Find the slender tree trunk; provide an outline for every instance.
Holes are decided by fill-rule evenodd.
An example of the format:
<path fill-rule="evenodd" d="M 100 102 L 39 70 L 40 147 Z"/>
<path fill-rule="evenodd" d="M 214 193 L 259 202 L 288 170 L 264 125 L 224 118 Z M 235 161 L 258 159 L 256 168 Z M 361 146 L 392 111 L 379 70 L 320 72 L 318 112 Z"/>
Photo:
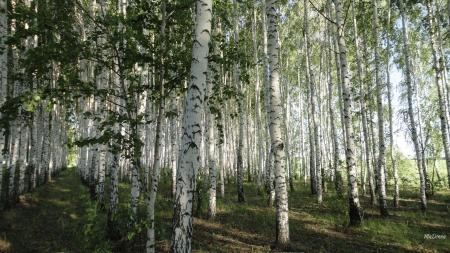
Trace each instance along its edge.
<path fill-rule="evenodd" d="M 358 70 L 358 78 L 360 89 L 360 100 L 361 114 L 364 142 L 365 157 L 366 167 L 368 172 L 369 178 L 369 184 L 371 199 L 371 204 L 373 205 L 377 204 L 374 184 L 373 180 L 373 176 L 371 168 L 370 157 L 369 136 L 368 131 L 367 120 L 366 95 L 363 72 L 362 62 L 362 58 L 360 54 L 361 50 L 360 46 L 361 42 L 358 36 L 356 20 L 355 13 L 355 5 L 354 0 L 352 2 L 352 12 L 354 29 L 356 50 L 356 54 Z"/>
<path fill-rule="evenodd" d="M 98 163 L 98 173 L 96 189 L 96 196 L 98 201 L 102 203 L 104 201 L 105 189 L 106 167 L 106 145 L 102 143 L 97 145 L 99 158 Z M 108 85 L 109 76 L 108 75 L 108 70 L 107 66 L 103 66 L 99 77 L 98 84 L 99 89 L 107 89 Z M 106 117 L 104 110 L 105 104 L 102 100 L 100 96 L 96 96 L 96 106 L 97 106 L 95 114 L 96 114 L 98 118 L 102 118 L 105 119 Z M 106 17 L 107 13 L 106 8 L 106 0 L 99 0 L 99 6 L 98 13 L 103 21 Z M 100 47 L 106 44 L 106 35 L 102 35 L 98 38 Z M 102 50 L 102 61 L 107 62 L 108 60 L 108 53 L 106 50 Z M 99 135 L 102 136 L 105 132 L 97 130 Z"/>
<path fill-rule="evenodd" d="M 162 21 L 160 34 L 162 43 L 161 45 L 162 51 L 160 56 L 159 69 L 159 105 L 158 118 L 156 124 L 156 128 L 155 147 L 152 170 L 151 185 L 149 191 L 146 195 L 147 213 L 147 221 L 150 225 L 147 229 L 146 253 L 155 252 L 155 205 L 160 174 L 161 160 L 161 153 L 163 137 L 162 126 L 164 118 L 165 104 L 165 96 L 164 91 L 165 82 L 164 55 L 163 57 L 164 49 L 164 44 L 166 20 L 166 0 L 163 0 L 161 4 Z"/>
<path fill-rule="evenodd" d="M 444 88 L 442 84 L 442 77 L 441 77 L 443 69 L 441 61 L 443 60 L 438 58 L 436 47 L 433 18 L 433 16 L 429 0 L 426 1 L 427 12 L 428 12 L 427 16 L 429 24 L 429 33 L 433 58 L 433 66 L 435 73 L 435 83 L 438 89 L 439 111 L 439 116 L 441 124 L 442 139 L 443 143 L 445 157 L 446 161 L 446 165 L 448 174 L 448 182 L 450 186 L 450 153 L 448 129 L 447 124 L 448 124 L 447 113 L 447 107 L 445 101 L 445 95 Z"/>
<path fill-rule="evenodd" d="M 423 169 L 420 162 L 420 158 L 418 138 L 414 116 L 413 110 L 412 99 L 412 86 L 410 66 L 410 62 L 407 32 L 406 27 L 406 19 L 404 9 L 403 0 L 400 0 L 400 13 L 402 17 L 403 47 L 405 61 L 405 65 L 406 73 L 405 71 L 407 90 L 408 88 L 408 112 L 409 116 L 412 135 L 416 156 L 420 179 L 420 189 L 421 207 L 423 211 L 427 209 L 426 197 L 425 192 L 425 181 L 424 176 Z"/>
<path fill-rule="evenodd" d="M 291 191 L 294 191 L 294 186 L 292 173 L 292 169 L 293 167 L 291 163 L 290 151 L 289 134 L 290 119 L 289 106 L 290 108 L 289 99 L 289 76 L 288 73 L 285 77 L 286 81 L 284 83 L 284 89 L 282 99 L 282 104 L 284 120 L 284 125 L 283 123 L 284 129 L 285 144 L 286 156 L 286 160 L 288 175 L 289 183 L 289 187 Z M 286 64 L 286 69 L 289 69 L 289 59 L 287 59 Z M 282 76 L 281 73 L 280 76 Z"/>
<path fill-rule="evenodd" d="M 379 194 L 380 208 L 380 213 L 382 217 L 388 216 L 385 183 L 385 175 L 384 171 L 385 161 L 385 148 L 384 125 L 382 95 L 382 86 L 380 78 L 380 71 L 379 46 L 378 39 L 379 41 L 378 28 L 378 7 L 377 0 L 372 0 L 373 14 L 374 21 L 373 22 L 374 43 L 375 63 L 375 75 L 377 95 L 378 122 L 378 126 L 379 148 L 379 153 L 377 165 L 379 174 L 378 181 Z"/>
<path fill-rule="evenodd" d="M 207 109 L 206 130 L 207 151 L 209 175 L 209 182 L 210 184 L 208 188 L 209 197 L 208 206 L 207 217 L 211 220 L 215 219 L 216 213 L 216 192 L 217 182 L 214 149 L 215 149 L 214 116 L 212 112 Z M 206 102 L 207 102 L 207 108 L 211 108 L 214 104 L 212 98 L 213 94 L 212 89 L 212 80 L 208 80 L 207 85 L 206 94 L 208 98 Z M 213 75 L 209 71 L 209 78 L 213 78 Z"/>
<path fill-rule="evenodd" d="M 316 125 L 314 111 L 314 77 L 312 73 L 311 67 L 310 56 L 310 45 L 308 23 L 309 25 L 308 16 L 308 4 L 306 0 L 304 0 L 304 35 L 306 43 L 305 53 L 306 61 L 306 75 L 307 85 L 308 107 L 308 116 L 310 153 L 310 171 L 311 191 L 313 195 L 317 194 L 317 201 L 319 202 L 322 196 L 318 193 L 319 188 L 317 180 L 318 178 L 317 174 L 319 174 L 317 168 L 319 168 L 316 157 L 316 153 L 319 152 L 316 148 L 316 135 L 317 131 L 315 127 Z"/>
<path fill-rule="evenodd" d="M 177 124 L 174 116 L 170 119 L 171 135 L 171 161 L 170 165 L 172 174 L 172 193 L 171 191 L 172 198 L 175 194 L 176 188 L 176 176 L 177 170 L 176 149 L 177 151 L 176 142 L 176 138 L 178 138 L 177 131 L 176 132 L 177 126 Z M 170 109 L 173 113 L 176 109 L 175 104 L 175 91 L 172 91 L 170 96 L 171 96 Z"/>
<path fill-rule="evenodd" d="M 243 95 L 242 83 L 240 80 L 240 65 L 238 60 L 235 64 L 235 69 L 234 71 L 235 75 L 234 80 L 237 84 L 238 89 L 239 93 L 238 101 L 239 123 L 239 132 L 237 152 L 237 178 L 238 202 L 242 203 L 245 202 L 243 183 L 243 153 L 242 155 L 243 149 L 244 127 L 244 120 L 243 103 L 242 99 Z M 238 19 L 237 12 L 238 6 L 236 0 L 233 1 L 234 7 L 234 31 L 236 47 L 239 42 Z"/>
<path fill-rule="evenodd" d="M 327 23 L 327 42 L 329 45 L 328 62 L 327 60 L 329 72 L 328 73 L 328 101 L 330 120 L 329 118 L 330 123 L 332 143 L 333 155 L 332 167 L 335 178 L 334 181 L 335 185 L 335 189 L 339 197 L 343 197 L 342 188 L 342 179 L 341 175 L 339 171 L 339 150 L 338 143 L 337 134 L 334 115 L 333 96 L 333 89 L 332 66 L 332 57 L 331 52 L 333 52 L 333 46 L 334 42 L 332 40 L 332 34 L 331 30 L 332 26 L 330 23 Z M 332 10 L 331 9 L 331 0 L 327 0 L 327 10 L 331 17 Z"/>
<path fill-rule="evenodd" d="M 255 64 L 255 88 L 256 106 L 255 104 L 257 127 L 257 132 L 258 138 L 257 145 L 258 153 L 258 169 L 257 186 L 258 194 L 261 194 L 261 179 L 263 171 L 263 148 L 262 125 L 261 114 L 260 91 L 260 81 L 258 64 Z M 256 38 L 257 31 L 256 27 L 257 19 L 257 11 L 256 7 L 258 2 L 255 0 L 254 3 L 253 15 L 252 30 L 252 36 L 254 48 L 254 59 L 255 63 L 259 61 L 258 57 L 258 53 L 257 36 Z"/>
<path fill-rule="evenodd" d="M 194 35 L 193 54 L 191 65 L 190 80 L 186 97 L 185 112 L 183 118 L 183 132 L 181 145 L 180 160 L 177 175 L 177 186 L 174 203 L 173 211 L 172 230 L 170 244 L 170 252 L 191 252 L 192 248 L 193 216 L 193 195 L 196 189 L 197 168 L 199 167 L 199 150 L 201 138 L 201 121 L 206 80 L 206 76 L 208 61 L 209 43 L 211 30 L 212 8 L 212 0 L 197 1 L 196 26 Z"/>
<path fill-rule="evenodd" d="M 336 11 L 336 19 L 338 27 L 340 61 L 343 93 L 344 107 L 344 116 L 345 120 L 344 122 L 346 133 L 346 158 L 348 178 L 348 189 L 349 207 L 350 225 L 355 225 L 360 223 L 362 219 L 361 211 L 358 193 L 357 180 L 357 174 L 355 162 L 355 149 L 352 117 L 351 108 L 351 96 L 349 86 L 349 80 L 347 66 L 348 68 L 347 59 L 347 54 L 344 35 L 344 21 L 342 17 L 343 13 L 343 3 L 339 0 L 334 0 Z"/>
<path fill-rule="evenodd" d="M 310 76 L 309 81 L 311 94 L 310 95 L 311 111 L 313 136 L 312 140 L 314 144 L 314 152 L 311 158 L 315 160 L 315 178 L 317 198 L 317 203 L 320 204 L 322 203 L 322 172 L 321 160 L 320 155 L 321 157 L 321 152 L 319 136 L 319 125 L 318 121 L 320 117 L 316 111 L 321 109 L 319 108 L 316 109 L 316 102 L 315 98 L 319 96 L 314 78 L 313 72 L 311 67 L 311 63 L 309 63 L 309 72 Z M 309 45 L 308 47 L 309 42 L 307 42 L 307 55 L 309 51 Z M 310 62 L 310 57 L 308 57 L 306 62 Z M 308 36 L 306 41 L 309 41 Z M 307 3 L 305 3 L 306 8 Z"/>
<path fill-rule="evenodd" d="M 0 100 L 0 107 L 5 103 L 7 94 L 7 86 L 8 80 L 7 76 L 8 72 L 8 61 L 7 52 L 8 52 L 6 43 L 8 35 L 8 10 L 7 6 L 8 0 L 0 0 L 0 48 L 2 48 L 0 55 Z M 5 134 L 2 129 L 0 132 L 0 198 L 2 193 L 3 171 L 3 167 L 4 157 L 2 152 L 5 144 Z M 1 118 L 1 112 L 0 115 Z"/>
<path fill-rule="evenodd" d="M 386 75 L 387 81 L 387 94 L 388 98 L 389 120 L 390 151 L 391 161 L 392 167 L 394 175 L 394 198 L 393 203 L 394 207 L 399 207 L 399 195 L 398 174 L 395 157 L 394 150 L 394 142 L 393 119 L 393 114 L 392 101 L 391 92 L 392 86 L 390 80 L 390 36 L 391 10 L 392 9 L 388 8 L 387 33 L 386 31 L 387 37 L 386 47 L 387 53 Z M 391 0 L 388 0 L 388 6 L 392 5 L 391 4 Z"/>
<path fill-rule="evenodd" d="M 267 116 L 269 113 L 269 107 L 271 102 L 268 95 L 270 91 L 269 79 L 269 75 L 268 68 L 269 70 L 268 39 L 268 32 L 267 25 L 268 27 L 267 14 L 267 7 L 266 0 L 262 0 L 262 24 L 263 46 L 263 74 L 265 106 L 265 111 Z M 270 136 L 268 116 L 265 117 L 266 131 L 266 151 L 265 174 L 265 186 L 268 196 L 268 206 L 273 206 L 275 199 L 275 192 L 273 176 L 273 157 Z"/>
<path fill-rule="evenodd" d="M 119 166 L 118 162 L 119 158 L 117 154 L 114 154 L 110 172 L 109 198 L 108 212 L 106 230 L 109 238 L 115 240 L 119 240 L 120 234 L 118 228 L 118 223 L 115 217 L 113 217 L 117 214 L 118 208 L 118 204 L 119 200 L 118 196 L 119 170 Z"/>
<path fill-rule="evenodd" d="M 279 73 L 280 67 L 278 60 L 279 41 L 278 40 L 278 25 L 277 2 L 276 0 L 269 0 L 267 6 L 268 29 L 267 30 L 268 34 L 270 85 L 270 113 L 268 117 L 270 121 L 270 134 L 272 142 L 272 150 L 274 158 L 275 189 L 277 205 L 276 224 L 276 242 L 279 250 L 284 250 L 288 248 L 290 243 L 289 234 L 288 201 L 287 189 L 284 169 L 285 157 L 284 147 L 281 130 L 281 119 L 280 117 L 282 112 Z"/>

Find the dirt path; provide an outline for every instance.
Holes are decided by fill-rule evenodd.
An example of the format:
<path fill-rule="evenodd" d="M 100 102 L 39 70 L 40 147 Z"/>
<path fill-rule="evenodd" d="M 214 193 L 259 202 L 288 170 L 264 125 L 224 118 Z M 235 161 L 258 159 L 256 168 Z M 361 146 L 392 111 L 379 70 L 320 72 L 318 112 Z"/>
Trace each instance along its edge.
<path fill-rule="evenodd" d="M 36 189 L 32 195 L 28 193 L 21 199 L 19 204 L 12 209 L 3 211 L 0 215 L 0 252 L 40 253 L 41 252 L 72 252 L 77 248 L 77 244 L 80 237 L 73 231 L 79 231 L 83 227 L 79 220 L 85 209 L 86 198 L 85 194 L 87 190 L 86 187 L 82 186 L 74 169 L 69 169 L 60 172 L 53 180 L 42 186 Z"/>

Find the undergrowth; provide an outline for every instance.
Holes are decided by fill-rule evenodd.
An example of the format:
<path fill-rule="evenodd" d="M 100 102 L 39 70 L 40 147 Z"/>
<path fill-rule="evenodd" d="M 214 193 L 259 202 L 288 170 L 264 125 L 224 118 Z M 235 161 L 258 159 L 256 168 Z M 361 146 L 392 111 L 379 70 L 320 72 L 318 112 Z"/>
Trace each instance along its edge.
<path fill-rule="evenodd" d="M 379 214 L 379 206 L 370 206 L 370 195 L 361 196 L 360 199 L 364 214 L 364 220 L 359 227 L 348 227 L 348 206 L 346 197 L 338 198 L 330 182 L 323 198 L 323 205 L 316 204 L 316 197 L 311 195 L 309 186 L 304 187 L 302 181 L 295 181 L 295 192 L 289 192 L 289 221 L 292 251 L 307 252 L 448 252 L 450 248 L 450 195 L 447 187 L 437 187 L 433 196 L 429 199 L 427 212 L 421 212 L 417 186 L 405 185 L 400 188 L 400 207 L 392 208 L 392 196 L 388 196 L 389 216 L 383 219 Z M 82 186 L 74 169 L 61 172 L 53 181 L 37 189 L 33 195 L 27 194 L 15 208 L 3 211 L 0 217 L 0 252 L 145 252 L 146 207 L 142 197 L 136 218 L 129 212 L 129 185 L 123 182 L 119 184 L 119 211 L 115 218 L 118 222 L 122 239 L 118 241 L 108 240 L 105 233 L 107 214 L 107 209 L 90 199 L 88 189 Z M 218 191 L 217 215 L 214 221 L 207 220 L 206 213 L 208 194 L 202 190 L 202 205 L 194 219 L 193 252 L 270 252 L 275 238 L 275 207 L 267 207 L 267 196 L 258 194 L 255 182 L 245 182 L 245 204 L 240 204 L 237 200 L 237 186 L 233 183 L 227 184 L 225 198 L 221 199 Z M 157 251 L 162 252 L 168 251 L 171 228 L 173 201 L 171 195 L 171 184 L 162 180 L 159 185 L 155 219 Z M 389 193 L 393 192 L 391 183 L 388 188 Z"/>

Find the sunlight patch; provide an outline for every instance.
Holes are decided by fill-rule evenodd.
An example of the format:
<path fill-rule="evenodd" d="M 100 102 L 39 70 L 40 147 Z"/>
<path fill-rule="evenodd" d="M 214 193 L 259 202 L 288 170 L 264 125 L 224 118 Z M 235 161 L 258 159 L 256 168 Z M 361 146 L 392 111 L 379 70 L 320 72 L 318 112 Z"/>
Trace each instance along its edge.
<path fill-rule="evenodd" d="M 4 252 L 8 250 L 10 246 L 10 243 L 6 241 L 1 238 L 0 239 L 0 252 Z"/>

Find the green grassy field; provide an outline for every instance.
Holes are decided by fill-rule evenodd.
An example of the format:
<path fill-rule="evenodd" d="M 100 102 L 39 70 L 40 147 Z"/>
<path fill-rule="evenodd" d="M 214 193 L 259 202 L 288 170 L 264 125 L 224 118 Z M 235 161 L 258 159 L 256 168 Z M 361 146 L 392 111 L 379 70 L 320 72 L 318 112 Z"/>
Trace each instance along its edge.
<path fill-rule="evenodd" d="M 400 208 L 389 208 L 389 218 L 380 218 L 378 206 L 370 206 L 370 196 L 361 196 L 361 202 L 364 212 L 364 222 L 358 227 L 347 227 L 347 201 L 336 197 L 331 184 L 324 196 L 322 205 L 315 204 L 316 198 L 310 194 L 309 187 L 304 188 L 302 182 L 295 182 L 296 191 L 289 193 L 291 248 L 296 252 L 450 252 L 450 191 L 444 187 L 436 187 L 434 196 L 428 201 L 428 211 L 424 213 L 420 211 L 417 186 L 409 184 L 400 187 Z M 69 169 L 59 173 L 51 182 L 37 189 L 33 195 L 27 194 L 17 206 L 0 214 L 0 252 L 144 252 L 145 239 L 144 226 L 139 223 L 130 229 L 129 215 L 126 211 L 129 198 L 129 186 L 123 183 L 120 184 L 121 231 L 125 238 L 120 242 L 112 242 L 105 239 L 104 230 L 106 226 L 106 211 L 98 209 L 96 204 L 89 200 L 88 188 L 82 186 L 74 169 Z M 237 204 L 237 188 L 235 184 L 226 184 L 226 195 L 224 199 L 218 199 L 217 210 L 217 218 L 214 222 L 206 220 L 206 207 L 207 197 L 205 193 L 201 211 L 194 217 L 194 229 L 193 248 L 195 252 L 269 252 L 275 238 L 275 207 L 267 207 L 265 195 L 258 195 L 255 186 L 251 183 L 245 183 L 246 204 Z M 172 199 L 170 195 L 170 182 L 166 183 L 162 181 L 159 188 L 156 211 L 156 221 L 157 250 L 161 252 L 168 251 L 172 216 Z M 414 180 L 415 172 L 414 167 L 410 170 L 399 173 Z M 139 211 L 139 219 L 145 219 L 145 206 L 143 201 Z M 388 205 L 392 207 L 392 196 L 388 196 Z M 393 193 L 391 187 L 387 193 Z"/>

